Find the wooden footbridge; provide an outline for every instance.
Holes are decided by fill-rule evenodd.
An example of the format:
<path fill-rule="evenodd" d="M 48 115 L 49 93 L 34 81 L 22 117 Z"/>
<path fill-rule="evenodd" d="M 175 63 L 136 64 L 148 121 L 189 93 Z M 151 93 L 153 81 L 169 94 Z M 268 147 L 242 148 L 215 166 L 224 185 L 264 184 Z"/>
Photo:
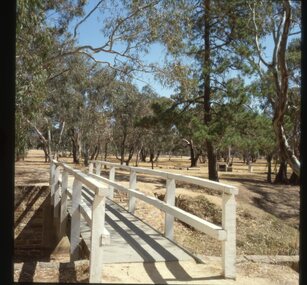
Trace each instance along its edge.
<path fill-rule="evenodd" d="M 102 283 L 102 273 L 106 264 L 137 262 L 145 263 L 162 261 L 166 262 L 175 261 L 184 261 L 195 260 L 192 255 L 173 242 L 174 224 L 174 217 L 222 242 L 222 262 L 223 276 L 227 278 L 236 279 L 236 205 L 235 197 L 239 190 L 235 187 L 195 177 L 182 175 L 144 168 L 127 166 L 103 161 L 91 161 L 87 174 L 72 168 L 64 163 L 52 160 L 50 171 L 51 201 L 53 207 L 54 220 L 57 228 L 59 238 L 68 235 L 70 242 L 70 252 L 71 260 L 78 260 L 83 253 L 89 256 L 89 282 Z M 218 226 L 189 213 L 175 206 L 176 180 L 205 187 L 210 189 L 222 192 L 222 226 Z M 165 212 L 165 226 L 164 233 L 159 233 L 134 215 L 136 199 L 139 199 Z M 137 173 L 152 175 L 166 180 L 166 191 L 165 202 L 151 196 L 146 195 L 137 188 Z M 130 176 L 129 187 L 125 187 L 121 184 L 115 181 L 115 173 L 116 169 L 128 171 Z M 128 194 L 128 211 L 114 201 L 114 190 Z M 107 167 L 109 173 L 108 177 L 101 176 L 101 166 Z"/>

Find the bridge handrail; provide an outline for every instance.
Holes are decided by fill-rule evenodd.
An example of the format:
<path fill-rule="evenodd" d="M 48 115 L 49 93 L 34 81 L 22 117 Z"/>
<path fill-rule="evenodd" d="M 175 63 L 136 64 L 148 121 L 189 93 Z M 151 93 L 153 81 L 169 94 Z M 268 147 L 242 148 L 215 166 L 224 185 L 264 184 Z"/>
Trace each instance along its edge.
<path fill-rule="evenodd" d="M 66 164 L 53 160 L 52 162 L 57 166 L 62 166 L 64 170 L 65 171 L 69 174 L 74 176 L 75 178 L 81 182 L 90 189 L 94 191 L 96 195 L 106 196 L 109 194 L 109 190 L 107 188 L 106 189 L 102 183 L 96 182 L 98 181 L 94 179 L 90 177 L 89 177 L 81 171 L 76 169 L 74 169 Z"/>
<path fill-rule="evenodd" d="M 176 206 L 172 206 L 154 197 L 145 195 L 145 194 L 139 191 L 134 189 L 130 189 L 118 183 L 111 181 L 106 178 L 99 176 L 95 174 L 88 174 L 91 176 L 114 187 L 114 188 L 118 190 L 129 194 L 129 195 L 139 199 L 147 203 L 152 205 L 168 214 L 173 216 L 193 227 L 198 230 L 207 234 L 212 237 L 222 241 L 226 239 L 226 232 L 223 228 L 198 217 L 188 212 L 181 209 Z"/>
<path fill-rule="evenodd" d="M 70 196 L 72 201 L 71 214 L 70 239 L 70 253 L 71 261 L 79 259 L 80 254 L 79 249 L 80 245 L 81 223 L 81 214 L 89 225 L 91 231 L 89 275 L 89 282 L 97 283 L 101 282 L 101 275 L 103 263 L 103 253 L 102 249 L 103 245 L 109 242 L 109 233 L 105 227 L 105 199 L 109 194 L 110 190 L 102 183 L 80 171 L 72 168 L 64 163 L 52 159 L 50 167 L 51 204 L 54 208 L 53 213 L 55 222 L 58 227 L 58 237 L 59 241 L 65 235 L 67 222 L 67 197 Z M 83 185 L 94 192 L 92 209 L 82 199 L 82 187 Z M 68 189 L 68 175 L 74 176 L 72 189 Z"/>
<path fill-rule="evenodd" d="M 235 196 L 238 194 L 238 188 L 236 187 L 213 181 L 206 179 L 156 170 L 139 167 L 135 167 L 97 160 L 91 160 L 89 163 L 89 175 L 108 184 L 111 192 L 110 198 L 113 199 L 113 192 L 114 188 L 118 190 L 127 192 L 129 194 L 128 207 L 128 211 L 134 214 L 135 206 L 136 197 L 164 211 L 165 213 L 165 228 L 164 233 L 166 237 L 172 240 L 174 232 L 174 216 L 199 230 L 221 241 L 222 241 L 222 251 L 223 273 L 224 277 L 234 279 L 236 275 L 236 204 Z M 204 223 L 202 219 L 198 220 L 196 216 L 188 213 L 175 206 L 175 201 L 176 181 L 181 181 L 205 187 L 212 190 L 216 190 L 222 192 L 222 227 L 213 224 L 208 222 Z M 153 197 L 147 196 L 136 190 L 136 186 L 137 180 L 136 173 L 148 174 L 163 177 L 166 181 L 166 188 L 165 203 Z M 115 169 L 121 169 L 130 171 L 129 187 L 127 188 L 115 182 Z M 109 180 L 100 176 L 102 165 L 109 166 Z M 189 220 L 190 215 L 194 217 Z M 95 174 L 93 173 L 95 165 Z"/>
<path fill-rule="evenodd" d="M 148 174 L 158 176 L 162 178 L 169 179 L 174 179 L 178 181 L 189 183 L 208 188 L 212 190 L 216 190 L 224 193 L 238 195 L 238 188 L 223 183 L 217 182 L 202 178 L 185 175 L 168 172 L 164 171 L 156 170 L 140 167 L 136 167 L 118 164 L 119 163 L 113 163 L 104 161 L 94 160 L 90 160 L 89 163 L 92 164 L 99 164 L 117 168 L 130 171 L 134 171 L 137 173 Z"/>

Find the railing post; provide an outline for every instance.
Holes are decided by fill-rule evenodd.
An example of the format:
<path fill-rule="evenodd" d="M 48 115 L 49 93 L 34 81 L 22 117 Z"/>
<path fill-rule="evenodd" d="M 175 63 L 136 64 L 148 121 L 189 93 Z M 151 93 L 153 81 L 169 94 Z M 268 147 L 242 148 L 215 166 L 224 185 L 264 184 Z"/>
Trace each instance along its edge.
<path fill-rule="evenodd" d="M 115 181 L 115 170 L 116 168 L 112 166 L 110 167 L 109 176 L 109 180 L 111 181 Z M 109 192 L 110 194 L 108 196 L 109 199 L 113 200 L 114 196 L 114 187 L 110 185 L 109 186 Z"/>
<path fill-rule="evenodd" d="M 53 198 L 54 200 L 54 189 L 55 185 L 54 182 L 54 178 L 56 166 L 51 160 L 50 175 L 50 202 L 52 206 L 54 202 Z"/>
<path fill-rule="evenodd" d="M 59 182 L 60 172 L 60 168 L 61 167 L 57 166 L 54 173 L 54 179 L 53 184 L 54 182 L 53 192 L 54 190 L 53 197 L 54 201 L 53 202 L 53 206 L 54 206 L 53 210 L 53 214 L 54 218 L 58 218 L 59 216 L 60 198 L 60 189 Z"/>
<path fill-rule="evenodd" d="M 97 163 L 96 161 L 96 170 L 95 168 L 96 175 L 99 175 L 100 177 L 101 171 L 101 163 Z"/>
<path fill-rule="evenodd" d="M 169 205 L 174 206 L 175 204 L 175 189 L 176 191 L 175 179 L 173 179 L 167 178 L 166 183 L 166 195 L 165 202 Z M 169 214 L 165 213 L 165 237 L 166 237 L 172 240 L 173 239 L 174 231 L 174 216 L 173 216 Z"/>
<path fill-rule="evenodd" d="M 130 172 L 129 189 L 136 189 L 136 181 L 137 183 L 136 176 L 136 171 L 131 170 Z M 135 210 L 135 208 L 136 198 L 134 197 L 129 193 L 128 210 L 129 212 L 133 214 Z"/>
<path fill-rule="evenodd" d="M 66 235 L 67 219 L 67 214 L 68 216 L 67 209 L 67 196 L 68 178 L 68 174 L 64 169 L 64 171 L 62 174 L 62 188 L 60 210 L 60 224 L 59 237 L 61 238 Z"/>
<path fill-rule="evenodd" d="M 70 243 L 70 253 L 71 261 L 77 260 L 79 257 L 80 232 L 80 210 L 79 206 L 81 201 L 81 195 L 82 183 L 75 178 L 73 183 L 72 196 L 72 205 L 71 222 Z"/>
<path fill-rule="evenodd" d="M 236 279 L 236 204 L 235 195 L 223 193 L 222 200 L 222 225 L 223 229 L 227 232 L 227 236 L 226 240 L 222 242 L 222 254 L 223 270 L 223 274 L 225 278 Z"/>
<path fill-rule="evenodd" d="M 93 172 L 94 165 L 93 162 L 90 162 L 89 165 L 89 173 L 92 174 Z"/>
<path fill-rule="evenodd" d="M 95 195 L 92 207 L 92 212 L 91 235 L 90 255 L 89 272 L 89 283 L 101 283 L 103 262 L 103 245 L 109 244 L 110 236 L 108 232 L 105 228 L 105 197 L 101 196 Z"/>

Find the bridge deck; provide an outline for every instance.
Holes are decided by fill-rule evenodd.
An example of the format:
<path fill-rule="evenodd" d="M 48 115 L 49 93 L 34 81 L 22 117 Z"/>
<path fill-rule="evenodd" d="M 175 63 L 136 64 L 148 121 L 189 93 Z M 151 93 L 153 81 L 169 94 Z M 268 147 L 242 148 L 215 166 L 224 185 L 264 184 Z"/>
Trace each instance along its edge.
<path fill-rule="evenodd" d="M 110 234 L 110 245 L 104 245 L 104 263 L 108 264 L 113 263 L 157 262 L 178 261 L 196 261 L 193 257 L 176 244 L 165 237 L 160 233 L 116 203 L 106 198 L 106 228 Z M 90 247 L 90 229 L 87 223 L 81 215 L 81 236 L 86 246 L 86 250 L 89 251 Z M 69 215 L 71 210 L 71 201 L 69 198 L 68 203 L 68 209 Z M 90 207 L 91 202 L 84 200 Z"/>

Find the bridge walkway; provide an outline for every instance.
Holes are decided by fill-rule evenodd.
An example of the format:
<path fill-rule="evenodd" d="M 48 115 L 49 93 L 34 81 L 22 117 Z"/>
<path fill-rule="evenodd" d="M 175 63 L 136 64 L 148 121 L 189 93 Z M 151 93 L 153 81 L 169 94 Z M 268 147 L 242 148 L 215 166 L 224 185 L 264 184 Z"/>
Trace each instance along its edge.
<path fill-rule="evenodd" d="M 175 243 L 165 237 L 160 233 L 134 215 L 130 213 L 120 205 L 106 198 L 105 226 L 110 234 L 110 243 L 103 246 L 104 254 L 103 263 L 108 264 L 118 263 L 153 262 L 188 261 L 195 261 L 195 258 Z M 85 219 L 81 215 L 81 235 L 85 248 L 85 252 L 88 256 L 90 248 L 90 239 L 91 231 L 89 226 Z M 83 201 L 91 208 L 93 196 L 89 190 L 83 187 L 82 192 Z M 69 177 L 68 188 L 72 189 L 73 177 Z M 68 203 L 68 212 L 71 217 L 71 201 L 69 198 Z"/>

